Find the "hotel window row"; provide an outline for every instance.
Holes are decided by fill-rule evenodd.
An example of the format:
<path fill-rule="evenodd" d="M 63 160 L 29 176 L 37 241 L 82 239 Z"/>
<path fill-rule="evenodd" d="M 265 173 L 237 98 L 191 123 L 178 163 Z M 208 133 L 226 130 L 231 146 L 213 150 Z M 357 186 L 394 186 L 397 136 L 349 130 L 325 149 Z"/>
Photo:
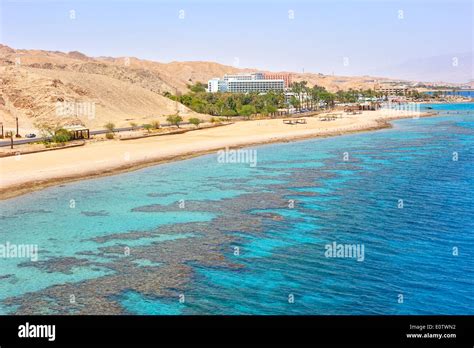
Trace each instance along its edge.
<path fill-rule="evenodd" d="M 288 88 L 289 75 L 280 74 L 268 75 L 268 77 L 263 73 L 254 73 L 250 74 L 240 74 L 226 75 L 221 79 L 216 77 L 208 81 L 208 92 L 214 93 L 217 92 L 245 93 L 250 92 L 267 92 L 272 90 L 279 91 L 283 91 L 287 86 Z"/>

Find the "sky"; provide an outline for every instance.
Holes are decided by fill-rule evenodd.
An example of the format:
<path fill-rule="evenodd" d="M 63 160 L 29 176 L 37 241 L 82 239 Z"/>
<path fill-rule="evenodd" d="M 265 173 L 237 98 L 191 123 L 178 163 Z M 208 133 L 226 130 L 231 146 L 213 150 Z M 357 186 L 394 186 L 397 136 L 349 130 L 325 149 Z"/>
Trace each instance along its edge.
<path fill-rule="evenodd" d="M 224 64 L 265 70 L 307 72 L 342 75 L 381 74 L 407 62 L 438 56 L 448 57 L 440 62 L 450 68 L 452 57 L 473 55 L 473 0 L 315 0 L 311 1 L 265 0 L 218 1 L 214 0 L 101 0 L 77 0 L 73 1 L 45 0 L 0 0 L 0 42 L 14 48 L 68 51 L 79 51 L 91 56 L 127 56 L 164 62 L 175 61 L 214 61 Z M 472 76 L 472 59 L 468 62 Z"/>

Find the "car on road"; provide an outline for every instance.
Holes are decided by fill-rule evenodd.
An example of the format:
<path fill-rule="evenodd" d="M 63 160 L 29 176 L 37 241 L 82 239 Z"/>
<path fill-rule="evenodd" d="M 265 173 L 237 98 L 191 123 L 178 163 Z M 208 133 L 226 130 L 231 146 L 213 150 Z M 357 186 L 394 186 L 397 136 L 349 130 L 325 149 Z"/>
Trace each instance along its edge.
<path fill-rule="evenodd" d="M 30 133 L 28 134 L 26 134 L 25 137 L 28 138 L 35 138 L 36 136 L 36 134 Z"/>

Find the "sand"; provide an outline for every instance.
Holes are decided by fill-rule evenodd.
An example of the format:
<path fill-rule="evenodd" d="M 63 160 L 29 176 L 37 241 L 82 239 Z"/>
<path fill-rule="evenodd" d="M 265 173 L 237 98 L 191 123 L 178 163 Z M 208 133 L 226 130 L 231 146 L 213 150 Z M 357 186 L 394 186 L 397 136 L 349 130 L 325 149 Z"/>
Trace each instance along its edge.
<path fill-rule="evenodd" d="M 378 111 L 366 111 L 358 115 L 345 115 L 341 118 L 333 121 L 322 121 L 315 117 L 306 118 L 308 124 L 288 125 L 283 123 L 282 119 L 274 119 L 237 122 L 226 126 L 190 132 L 183 134 L 124 141 L 117 140 L 88 143 L 84 146 L 61 150 L 9 157 L 0 159 L 0 199 L 4 199 L 46 187 L 70 181 L 113 174 L 167 161 L 178 160 L 216 151 L 229 147 L 238 147 L 314 137 L 329 136 L 390 127 L 388 120 L 401 118 L 427 116 L 427 114 L 415 113 L 408 114 L 404 111 L 380 110 Z"/>

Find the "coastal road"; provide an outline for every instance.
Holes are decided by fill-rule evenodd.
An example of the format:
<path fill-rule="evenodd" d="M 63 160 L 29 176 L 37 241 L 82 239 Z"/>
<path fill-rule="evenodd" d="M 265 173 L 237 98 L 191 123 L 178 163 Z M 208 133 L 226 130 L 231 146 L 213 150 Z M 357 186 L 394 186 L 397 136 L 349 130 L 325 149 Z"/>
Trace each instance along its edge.
<path fill-rule="evenodd" d="M 48 138 L 40 137 L 37 137 L 33 138 L 26 138 L 19 140 L 14 140 L 14 145 L 26 144 L 29 143 L 39 142 L 50 139 Z M 113 131 L 119 133 L 117 132 L 131 131 L 140 127 L 124 127 L 122 128 L 117 128 Z M 108 130 L 96 130 L 94 131 L 90 131 L 90 135 L 93 135 L 104 134 L 108 132 Z M 10 139 L 9 139 L 5 141 L 0 141 L 0 147 L 4 147 L 12 145 Z M 168 123 L 166 123 L 161 125 L 161 127 L 169 127 L 172 125 Z M 188 125 L 191 123 L 187 122 L 183 122 L 179 124 L 182 125 Z"/>
<path fill-rule="evenodd" d="M 29 143 L 40 142 L 44 140 L 48 140 L 50 138 L 38 137 L 33 138 L 24 138 L 20 140 L 14 140 L 14 145 L 28 144 Z M 314 111 L 298 111 L 287 115 L 282 116 L 285 117 L 295 117 L 295 116 L 299 117 L 312 116 L 314 113 Z M 124 127 L 122 128 L 117 128 L 113 131 L 117 132 L 131 131 L 140 127 Z M 108 130 L 91 130 L 90 135 L 106 134 Z M 9 140 L 0 141 L 0 147 L 5 147 L 11 145 L 10 139 L 6 138 Z M 171 127 L 172 125 L 168 123 L 163 123 L 160 127 Z M 181 122 L 180 125 L 189 125 L 189 122 Z M 240 119 L 245 120 L 243 117 Z"/>

